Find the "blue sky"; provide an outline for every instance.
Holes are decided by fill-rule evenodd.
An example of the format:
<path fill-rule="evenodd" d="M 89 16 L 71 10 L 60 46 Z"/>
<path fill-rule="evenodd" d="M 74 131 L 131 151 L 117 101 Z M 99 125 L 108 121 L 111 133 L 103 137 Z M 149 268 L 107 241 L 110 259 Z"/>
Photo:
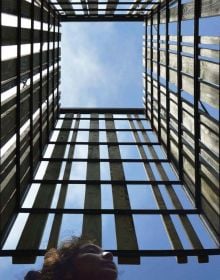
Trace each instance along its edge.
<path fill-rule="evenodd" d="M 62 44 L 61 48 L 62 64 L 62 79 L 61 90 L 62 94 L 61 99 L 62 107 L 80 106 L 81 107 L 142 107 L 142 46 L 142 37 L 144 28 L 142 23 L 62 23 Z"/>
<path fill-rule="evenodd" d="M 144 30 L 142 24 L 134 23 L 118 24 L 109 23 L 95 24 L 75 23 L 73 24 L 63 24 L 62 31 L 62 83 L 61 87 L 62 97 L 61 102 L 63 107 L 102 107 L 106 106 L 111 107 L 142 107 L 142 37 Z M 119 266 L 119 280 L 162 280 L 166 279 L 173 280 L 192 280 L 196 279 L 205 280 L 219 280 L 220 276 L 220 256 L 210 258 L 209 264 L 198 264 L 197 258 L 189 258 L 189 264 L 177 264 L 175 258 L 143 258 L 140 266 Z M 154 224 L 155 228 L 155 232 L 150 232 L 151 222 L 145 223 L 140 218 L 135 218 L 135 222 L 138 229 L 138 237 L 141 242 L 155 242 L 158 248 L 165 247 L 166 243 L 160 229 L 159 221 Z M 40 268 L 42 258 L 38 258 L 36 265 L 11 265 L 11 258 L 0 258 L 0 269 L 3 279 L 11 280 L 16 279 L 22 279 L 27 270 Z M 66 219 L 63 233 L 61 239 L 67 237 L 73 230 L 75 234 L 81 233 L 78 227 L 81 223 L 81 218 L 78 214 L 78 219 L 75 219 L 74 230 L 68 226 L 68 219 Z M 138 199 L 130 201 L 135 205 L 145 202 L 140 189 Z M 114 236 L 110 241 L 105 238 L 104 243 L 108 246 L 114 246 Z M 83 199 L 81 190 L 77 196 L 80 203 Z M 206 242 L 206 233 L 203 231 L 201 235 L 205 244 Z M 102 176 L 108 176 L 103 169 Z M 104 218 L 107 224 L 113 222 Z M 136 174 L 141 176 L 140 169 Z M 82 157 L 84 152 L 79 150 Z M 127 169 L 126 173 L 132 175 Z"/>

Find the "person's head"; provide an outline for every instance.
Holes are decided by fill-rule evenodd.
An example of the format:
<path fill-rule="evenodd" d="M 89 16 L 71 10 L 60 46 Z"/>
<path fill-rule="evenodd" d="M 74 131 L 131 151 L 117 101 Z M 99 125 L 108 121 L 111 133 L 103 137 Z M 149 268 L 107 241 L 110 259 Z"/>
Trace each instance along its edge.
<path fill-rule="evenodd" d="M 86 241 L 80 238 L 73 238 L 72 240 L 64 242 L 60 248 L 56 249 L 51 249 L 45 254 L 43 267 L 40 272 L 31 271 L 26 275 L 25 280 L 66 280 L 117 280 L 117 268 L 113 260 L 113 255 L 109 252 L 105 252 L 98 246 L 91 242 Z"/>

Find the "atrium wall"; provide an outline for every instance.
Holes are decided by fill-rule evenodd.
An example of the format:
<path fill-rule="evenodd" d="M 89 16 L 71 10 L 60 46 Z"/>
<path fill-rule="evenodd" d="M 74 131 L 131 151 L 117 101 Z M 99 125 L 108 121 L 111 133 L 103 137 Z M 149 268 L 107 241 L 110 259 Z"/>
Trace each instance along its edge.
<path fill-rule="evenodd" d="M 167 154 L 174 164 L 181 180 L 185 183 L 188 193 L 208 225 L 217 242 L 220 240 L 220 218 L 219 157 L 219 42 L 218 31 L 214 28 L 220 8 L 219 1 L 183 1 L 179 0 L 170 5 L 168 1 L 164 1 L 161 5 L 146 21 L 146 35 L 144 55 L 145 59 L 146 74 L 144 78 L 145 92 L 144 102 L 147 116 L 151 121 L 152 126 L 157 132 L 159 138 L 166 148 Z"/>
<path fill-rule="evenodd" d="M 116 242 L 115 248 L 109 248 L 119 259 L 119 263 L 140 263 L 140 256 L 176 256 L 179 263 L 187 262 L 187 256 L 197 256 L 199 262 L 208 262 L 208 255 L 219 254 L 220 218 L 219 159 L 219 39 L 214 31 L 210 34 L 203 30 L 205 23 L 212 30 L 212 19 L 219 14 L 220 6 L 218 1 L 214 0 L 134 2 L 125 9 L 117 9 L 117 2 L 110 1 L 101 15 L 98 10 L 98 1 L 89 1 L 87 6 L 83 0 L 81 10 L 74 10 L 70 1 L 59 0 L 49 4 L 48 1 L 32 0 L 26 1 L 1 0 L 1 7 L 1 113 L 1 144 L 0 231 L 1 235 L 0 255 L 13 256 L 13 263 L 35 262 L 36 256 L 45 254 L 46 249 L 58 245 L 63 228 L 62 220 L 68 215 L 83 215 L 82 233 L 102 245 L 104 215 L 111 215 L 114 219 L 113 226 Z M 60 56 L 60 25 L 61 21 L 140 21 L 145 23 L 146 29 L 144 40 L 144 108 L 59 108 Z M 143 218 L 142 228 L 146 225 L 154 238 L 156 221 L 160 217 L 160 234 L 167 242 L 165 248 L 158 248 L 142 242 L 140 229 L 135 222 L 135 216 Z M 143 208 L 132 206 L 131 201 L 137 196 L 128 194 L 130 185 L 137 189 L 142 186 L 151 191 L 153 196 Z M 70 198 L 66 192 L 79 185 L 83 185 L 81 192 L 85 189 L 85 201 L 80 207 L 66 207 L 66 201 Z M 102 185 L 110 185 L 113 205 L 110 209 L 103 207 L 101 193 Z M 73 166 L 83 162 L 84 177 L 74 177 Z M 82 158 L 74 154 L 79 145 L 87 147 L 87 156 Z M 121 156 L 123 148 L 128 152 L 131 145 L 136 152 L 136 156 Z M 18 234 L 15 227 L 23 213 L 28 215 L 22 222 L 22 228 Z M 17 237 L 17 243 L 13 248 L 7 249 L 7 245 L 12 235 Z M 104 163 L 110 175 L 107 179 L 101 176 L 101 167 Z M 210 234 L 205 242 L 199 228 L 206 230 L 205 223 Z M 139 168 L 125 172 L 126 163 Z M 143 223 L 151 214 L 154 218 L 149 224 Z M 77 137 L 83 132 L 87 133 L 87 140 Z M 132 137 L 132 141 L 125 137 L 119 138 L 126 132 Z M 183 235 L 189 240 L 190 245 L 185 246 Z M 42 248 L 41 243 L 46 235 L 46 247 Z M 125 123 L 125 127 L 116 127 L 120 121 Z M 201 227 L 197 228 L 194 218 L 199 220 Z M 85 127 L 80 127 L 86 119 L 89 124 Z M 103 134 L 107 135 L 105 141 L 100 139 Z M 105 147 L 106 157 L 100 152 Z M 139 179 L 139 173 L 142 169 L 143 178 Z"/>
<path fill-rule="evenodd" d="M 1 68 L 1 177 L 0 200 L 0 231 L 3 241 L 6 229 L 10 224 L 13 219 L 14 215 L 19 209 L 24 195 L 27 191 L 30 180 L 33 177 L 34 171 L 42 154 L 46 142 L 48 141 L 50 133 L 56 121 L 59 104 L 59 94 L 58 90 L 59 80 L 59 41 L 60 39 L 58 18 L 54 10 L 43 1 L 39 2 L 33 1 L 30 3 L 26 1 L 16 1 L 6 0 L 1 2 L 1 19 L 2 23 L 1 28 Z"/>

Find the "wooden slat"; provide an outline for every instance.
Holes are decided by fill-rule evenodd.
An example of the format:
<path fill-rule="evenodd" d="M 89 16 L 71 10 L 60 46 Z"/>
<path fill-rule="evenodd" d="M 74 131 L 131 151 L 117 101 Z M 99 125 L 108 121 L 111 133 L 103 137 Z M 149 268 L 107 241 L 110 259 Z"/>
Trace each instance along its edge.
<path fill-rule="evenodd" d="M 15 158 L 15 154 L 7 169 L 2 171 L 4 172 L 1 176 L 2 181 L 1 182 L 1 193 L 0 195 L 3 202 L 5 203 L 0 205 L 0 212 L 3 211 L 3 213 L 1 213 L 2 217 L 1 221 L 3 227 L 7 220 L 10 220 L 10 215 L 12 208 L 11 210 L 10 206 L 8 210 L 8 205 L 11 204 L 10 200 L 14 201 L 13 205 L 15 205 L 16 199 L 16 195 L 15 191 L 16 185 L 16 177 Z M 29 180 L 30 179 L 29 174 L 30 161 L 29 154 L 29 130 L 26 130 L 21 136 L 21 153 L 22 155 L 20 160 L 21 172 L 22 176 L 20 188 L 21 194 L 22 195 L 26 188 Z M 7 210 L 5 213 L 5 206 Z M 2 175 L 4 175 L 4 179 L 3 177 Z"/>
<path fill-rule="evenodd" d="M 171 219 L 170 215 L 165 215 L 161 216 L 163 222 L 169 239 L 174 250 L 178 250 L 178 249 L 182 250 L 184 249 L 180 238 L 178 234 L 174 224 Z M 166 205 L 161 192 L 157 184 L 153 185 L 152 186 L 152 190 L 159 208 L 160 209 L 167 209 Z M 156 182 L 156 179 L 150 164 L 148 163 L 144 163 L 144 166 L 148 176 L 150 180 L 155 180 Z M 138 145 L 138 149 L 142 158 L 145 159 L 147 158 L 144 150 L 143 145 Z M 181 256 L 181 255 L 176 257 L 179 263 L 183 263 L 187 262 L 187 257 L 183 255 Z M 152 145 L 148 147 L 150 153 L 153 158 L 156 158 L 157 155 Z M 133 134 L 136 142 L 140 142 L 140 138 L 137 132 L 133 131 Z M 143 137 L 149 141 L 150 141 L 150 139 L 147 134 L 143 133 L 142 132 Z M 129 122 L 132 129 L 136 128 L 135 127 L 133 121 L 130 120 Z M 143 126 L 141 122 L 137 121 L 140 128 L 144 127 Z M 160 164 L 158 162 L 157 167 L 158 168 Z M 130 115 L 127 116 L 130 117 Z"/>
<path fill-rule="evenodd" d="M 218 83 L 218 79 L 219 80 L 218 76 L 219 72 L 218 66 L 219 65 L 202 61 L 201 62 L 201 72 L 200 70 L 201 78 L 200 83 L 201 101 L 206 103 L 215 108 L 219 108 L 219 89 L 214 86 L 219 84 Z M 181 76 L 182 82 L 182 89 L 187 92 L 191 95 L 193 95 L 193 76 L 191 77 L 182 74 Z M 170 79 L 169 81 L 174 84 L 176 84 L 177 74 L 175 71 L 171 70 L 169 72 Z M 183 63 L 183 73 L 189 74 L 186 72 L 190 72 L 190 70 L 194 66 L 189 64 L 185 65 Z M 160 70 L 161 77 L 165 79 L 166 77 L 165 67 L 163 66 L 160 67 L 161 71 Z M 157 72 L 157 68 L 156 63 L 153 63 L 153 69 L 155 75 Z M 211 84 L 206 84 L 203 82 L 208 82 Z M 215 85 L 212 85 L 213 81 Z"/>
<path fill-rule="evenodd" d="M 1 183 L 1 189 L 2 193 L 1 194 L 3 197 L 3 201 L 7 201 L 7 200 L 10 195 L 7 195 L 10 190 L 14 188 L 15 188 L 16 184 L 15 179 L 15 174 L 16 170 L 15 166 L 16 150 L 16 142 L 14 142 L 14 143 L 6 155 L 6 157 L 2 158 Z M 21 154 L 24 154 L 29 147 L 29 129 L 26 129 L 21 135 Z M 38 139 L 35 139 L 37 137 L 39 133 L 39 127 L 35 127 L 37 128 L 34 130 L 34 143 L 35 143 L 36 143 Z M 43 119 L 44 119 L 46 115 L 44 110 L 43 113 Z M 34 120 L 34 124 L 36 125 L 37 121 L 38 120 Z M 34 155 L 34 159 L 37 154 L 39 153 L 35 153 Z M 38 150 L 37 146 L 34 144 L 36 146 L 35 149 Z M 23 163 L 23 161 L 21 161 L 21 166 Z"/>
<path fill-rule="evenodd" d="M 47 247 L 47 249 L 53 248 L 57 248 L 60 230 L 62 222 L 62 219 L 63 215 L 61 214 L 55 214 L 51 230 Z M 68 184 L 61 184 L 61 189 L 59 195 L 58 203 L 56 208 L 60 209 L 64 208 L 66 197 L 68 186 Z M 70 176 L 72 164 L 71 162 L 67 162 L 65 168 L 63 178 L 64 180 L 68 180 Z M 68 154 L 68 158 L 73 158 L 75 149 L 75 145 L 70 145 L 69 151 Z M 76 141 L 77 135 L 77 131 L 73 131 L 72 137 L 71 141 Z M 74 125 L 74 129 L 78 129 L 79 125 L 79 120 L 76 120 Z M 77 115 L 78 119 L 80 116 L 78 113 Z"/>
<path fill-rule="evenodd" d="M 92 15 L 97 15 L 98 13 L 98 11 L 90 10 L 91 9 L 98 9 L 98 1 L 96 0 L 88 0 L 89 13 Z"/>
<path fill-rule="evenodd" d="M 157 9 L 158 11 L 158 4 L 152 4 L 150 5 L 152 12 L 151 11 L 147 11 L 146 14 L 146 15 L 150 15 L 153 11 L 153 14 Z M 147 5 L 149 5 L 148 1 L 149 2 L 151 2 L 151 0 L 147 0 L 146 2 L 145 0 L 144 4 L 142 0 L 142 3 L 141 8 L 143 9 L 147 7 Z M 165 0 L 160 0 L 160 7 L 165 6 L 163 5 L 165 2 Z"/>
<path fill-rule="evenodd" d="M 14 94 L 9 97 L 11 98 L 6 98 L 2 103 L 2 108 L 3 112 L 4 112 L 9 109 L 9 108 L 15 104 L 16 104 L 15 99 L 15 94 Z M 14 77 L 8 81 L 6 81 L 2 87 L 3 91 L 6 91 L 16 86 L 17 77 L 16 76 Z M 22 84 L 20 85 L 25 85 L 26 82 L 30 77 L 31 72 L 29 71 L 28 71 L 22 75 Z M 40 68 L 40 66 L 39 66 L 34 69 L 34 75 L 37 74 L 35 75 L 39 74 Z M 44 70 L 47 68 L 48 64 L 46 63 L 44 63 L 42 67 L 42 70 Z M 56 66 L 55 71 L 55 72 L 59 72 L 60 70 L 60 66 L 58 69 Z M 57 83 L 56 84 L 57 86 Z"/>
<path fill-rule="evenodd" d="M 102 246 L 102 234 L 101 219 L 101 215 L 89 215 L 85 214 L 83 218 L 83 226 L 82 235 L 90 240 L 94 240 L 100 246 Z M 87 184 L 86 187 L 85 199 L 84 208 L 87 209 L 101 209 L 101 184 L 94 185 L 96 184 Z M 100 180 L 100 162 L 87 162 L 87 169 L 86 180 Z M 90 146 L 88 142 L 88 159 L 99 159 L 100 157 L 99 145 L 91 145 Z M 90 131 L 89 136 L 89 142 L 95 142 L 99 141 L 99 131 Z M 90 120 L 90 129 L 99 129 L 99 120 Z M 91 116 L 93 118 L 98 118 L 98 114 L 93 113 Z"/>
<path fill-rule="evenodd" d="M 178 216 L 189 240 L 191 244 L 194 249 L 204 249 L 203 245 L 202 244 L 187 215 L 182 214 Z M 173 185 L 167 185 L 166 189 L 173 204 L 176 209 L 184 209 L 181 203 L 172 186 Z M 161 177 L 162 180 L 169 180 L 169 178 L 162 164 L 157 164 L 157 168 Z M 153 147 L 150 147 L 149 149 L 152 157 L 158 160 L 158 156 L 156 152 Z M 208 256 L 206 255 L 200 255 L 202 256 L 198 256 L 199 262 L 208 262 Z M 144 128 L 143 125 L 141 121 L 137 121 L 140 128 Z M 146 134 L 142 132 L 143 136 L 146 140 L 150 138 Z"/>
<path fill-rule="evenodd" d="M 2 46 L 16 45 L 17 43 L 17 28 L 8 26 L 2 26 L 2 43 L 1 41 Z M 22 28 L 21 31 L 21 44 L 26 44 L 30 43 L 31 37 L 31 29 L 26 28 Z M 33 43 L 40 43 L 41 41 L 41 30 L 34 30 Z M 48 40 L 48 31 L 43 31 L 43 36 L 42 40 L 43 42 L 47 42 Z M 52 42 L 53 40 L 53 32 L 49 32 L 49 41 Z M 60 36 L 59 33 L 55 33 L 56 41 L 60 40 Z"/>
<path fill-rule="evenodd" d="M 13 59 L 6 60 L 1 62 L 2 72 L 2 78 L 1 76 L 2 85 L 12 78 L 16 79 L 16 70 L 17 58 L 13 58 Z M 20 72 L 21 70 L 21 75 L 25 73 L 28 73 L 30 69 L 30 61 L 31 57 L 30 55 L 26 55 L 21 57 L 21 67 Z M 42 70 L 49 66 L 49 68 L 52 64 L 57 62 L 57 60 L 53 61 L 51 58 L 48 63 L 47 60 L 47 51 L 42 52 L 42 64 L 43 62 Z M 33 59 L 34 69 L 39 70 L 33 74 L 35 74 L 39 72 L 40 57 L 40 53 L 36 53 L 33 55 Z M 58 49 L 55 49 L 55 53 L 57 56 Z M 53 51 L 54 50 L 50 50 L 50 58 Z"/>
<path fill-rule="evenodd" d="M 114 1 L 110 0 L 109 0 L 106 7 L 107 9 L 111 9 L 111 11 L 106 11 L 106 15 L 113 15 L 117 7 L 117 5 L 119 1 L 117 0 L 112 0 Z M 112 4 L 113 1 L 115 3 Z M 110 1 L 111 3 L 109 3 Z"/>
<path fill-rule="evenodd" d="M 207 17 L 218 16 L 220 12 L 220 8 L 219 1 L 217 0 L 201 0 L 201 12 L 200 16 L 203 17 Z M 193 1 L 186 3 L 181 5 L 182 13 L 182 17 L 181 17 L 183 21 L 186 20 L 190 20 L 194 19 L 194 5 Z M 177 16 L 178 12 L 177 9 L 177 5 L 170 8 L 170 13 L 169 22 L 176 22 L 177 20 Z M 161 12 L 161 23 L 165 23 L 166 21 L 166 15 L 164 11 L 162 14 Z"/>
<path fill-rule="evenodd" d="M 203 36 L 199 36 L 199 41 L 200 45 L 198 46 L 202 49 L 217 50 L 219 50 L 219 46 L 220 38 L 216 36 L 207 36 L 201 35 Z M 191 35 L 186 35 L 188 36 L 183 35 L 182 37 L 181 35 L 182 41 L 182 46 L 187 46 L 190 48 L 193 48 L 194 37 Z M 169 47 L 170 50 L 176 50 L 177 37 L 174 33 L 173 35 L 168 35 Z M 165 42 L 166 38 L 165 35 L 161 34 L 160 35 L 160 47 L 161 49 L 165 48 Z M 151 38 L 148 34 L 147 39 L 148 46 L 150 46 Z M 157 35 L 153 35 L 152 38 L 155 43 L 157 39 Z M 193 49 L 191 49 L 190 52 L 191 53 L 193 54 Z M 217 55 L 216 58 L 219 58 Z"/>
<path fill-rule="evenodd" d="M 213 45 L 217 45 L 215 46 L 218 51 L 219 49 L 220 38 L 219 37 L 211 36 L 200 36 L 200 43 L 202 44 L 206 44 L 206 47 L 208 47 L 207 44 L 209 44 L 213 46 Z M 188 36 L 187 37 L 188 39 Z"/>
<path fill-rule="evenodd" d="M 1 115 L 2 121 L 2 128 L 1 128 L 4 133 L 1 134 L 1 142 L 2 146 L 15 134 L 16 130 L 16 110 L 17 106 L 15 105 L 11 107 L 11 108 Z M 21 126 L 29 119 L 30 115 L 29 109 L 30 95 L 30 87 L 29 87 L 23 91 L 22 96 L 22 100 L 20 101 L 21 115 L 22 116 L 20 122 Z M 34 86 L 33 105 L 34 103 L 33 109 L 33 113 L 35 113 L 38 109 L 39 99 L 40 87 L 40 83 L 36 83 Z M 48 86 L 47 81 L 47 77 L 44 77 L 44 78 L 42 86 L 42 101 L 43 103 L 46 99 L 47 87 Z M 53 80 L 52 76 L 51 78 L 50 76 L 49 82 L 50 86 L 52 86 Z"/>
<path fill-rule="evenodd" d="M 71 11 L 62 11 L 67 15 L 74 15 L 75 13 L 73 6 L 70 4 L 72 3 L 68 4 L 61 4 L 63 3 L 72 2 L 69 0 L 59 0 L 56 2 L 58 2 L 61 7 L 61 8 L 66 9 L 71 9 Z"/>
<path fill-rule="evenodd" d="M 18 11 L 17 10 L 17 1 L 11 0 L 2 0 L 2 13 L 4 13 L 9 14 L 17 16 Z M 21 16 L 25 18 L 31 18 L 31 3 L 28 2 L 24 0 L 22 0 L 20 1 L 21 5 Z M 41 8 L 35 5 L 34 8 L 34 19 L 38 21 L 42 20 L 41 19 Z M 47 9 L 46 11 L 44 8 L 43 13 L 43 18 L 46 23 L 46 21 Z M 58 22 L 56 18 L 56 20 L 56 25 Z"/>
<path fill-rule="evenodd" d="M 16 70 L 15 72 L 17 62 L 17 58 L 13 58 L 11 59 L 2 61 L 1 63 L 2 71 L 2 75 L 1 79 L 2 83 L 6 82 L 8 80 L 14 78 L 12 77 L 16 78 Z M 30 55 L 26 55 L 21 57 L 21 74 L 23 74 L 30 70 L 30 61 L 31 57 Z M 51 64 L 56 63 L 56 59 L 53 63 L 52 59 L 49 60 L 51 61 L 47 61 L 47 51 L 44 51 L 42 54 L 43 71 L 47 66 L 53 65 Z M 39 53 L 35 53 L 33 56 L 33 60 L 34 68 L 39 68 L 40 60 L 40 55 Z M 58 49 L 55 49 L 55 53 L 57 56 L 58 50 Z M 50 52 L 50 57 L 51 57 L 52 51 L 51 49 Z M 48 62 L 47 63 L 47 64 L 44 63 Z"/>
<path fill-rule="evenodd" d="M 0 247 L 1 247 L 4 236 L 4 234 L 6 230 L 9 226 L 9 224 L 14 218 L 16 214 L 15 207 L 16 209 L 16 199 L 15 190 L 14 193 L 12 193 L 8 201 L 7 200 L 7 204 L 5 204 L 3 209 L 1 210 L 0 217 L 0 222 L 1 220 L 0 227 L 0 234 L 1 238 L 0 243 Z"/>
<path fill-rule="evenodd" d="M 209 171 L 203 163 L 201 163 L 201 187 L 202 185 L 201 190 L 203 195 L 210 204 L 214 211 L 219 215 L 220 214 L 219 191 L 219 177 L 218 175 L 214 176 L 213 174 L 215 172 L 216 174 L 218 169 L 217 169 L 212 172 Z"/>
<path fill-rule="evenodd" d="M 138 245 L 135 230 L 133 219 L 131 215 L 115 215 L 115 219 L 117 240 L 117 248 L 120 250 L 138 250 Z M 110 162 L 110 168 L 111 180 L 125 180 L 125 177 L 123 168 L 122 163 L 111 162 L 111 158 L 121 158 L 119 147 L 118 145 L 108 145 L 108 150 Z M 131 209 L 129 199 L 128 193 L 127 186 L 123 184 L 119 185 L 113 184 L 112 187 L 114 208 L 119 209 Z M 128 258 L 124 257 L 119 257 L 119 263 L 140 263 L 140 259 L 137 255 L 137 257 Z M 106 129 L 115 129 L 114 121 L 112 114 L 105 114 L 106 118 L 110 118 L 106 122 Z M 107 142 L 113 142 L 118 143 L 117 136 L 116 132 L 107 132 Z"/>
<path fill-rule="evenodd" d="M 86 0 L 81 0 L 81 4 L 83 9 L 84 15 L 88 15 L 87 3 Z"/>
<path fill-rule="evenodd" d="M 220 151 L 219 144 L 219 139 L 220 129 L 217 121 L 215 124 L 213 121 L 209 120 L 207 116 L 203 115 L 201 115 L 201 125 L 200 123 L 201 129 L 201 142 L 206 146 L 218 156 L 219 156 L 219 149 Z"/>
<path fill-rule="evenodd" d="M 1 174 L 1 181 L 4 181 L 7 176 L 9 176 L 10 171 L 15 163 L 14 161 L 16 153 L 16 145 L 14 140 L 14 143 L 8 147 L 7 151 L 2 155 L 1 164 L 1 169 L 2 167 Z M 34 137 L 39 133 L 39 126 L 37 122 L 39 118 L 39 113 L 34 119 L 33 121 L 34 125 L 33 131 Z M 23 135 L 25 134 L 22 134 L 22 140 L 23 142 Z M 23 147 L 23 145 L 21 141 L 21 147 Z M 4 189 L 2 185 L 1 184 L 3 190 Z M 55 107 L 55 111 L 57 110 Z M 27 132 L 28 131 L 24 132 L 27 133 Z M 51 107 L 51 104 L 50 105 Z M 44 118 L 44 115 L 43 116 Z"/>
<path fill-rule="evenodd" d="M 15 214 L 16 200 L 17 197 L 15 188 L 16 186 L 16 179 L 15 156 L 15 152 L 14 154 L 14 158 L 12 158 L 12 166 L 9 166 L 9 171 L 7 176 L 4 181 L 1 181 L 1 200 L 4 201 L 4 205 L 1 204 L 0 210 L 1 214 L 0 213 L 1 225 L 0 223 L 1 234 L 4 233 L 7 226 L 11 226 L 11 222 Z M 34 138 L 33 143 L 35 151 L 33 161 L 33 166 L 36 167 L 39 159 L 39 130 L 37 125 L 34 130 Z M 25 153 L 27 148 L 29 149 L 28 131 L 21 135 L 21 154 Z M 27 171 L 22 179 L 20 188 L 21 190 L 21 195 L 26 192 L 28 182 L 29 180 Z M 26 166 L 26 169 L 29 169 L 29 161 L 30 163 L 29 153 L 26 153 L 26 157 L 21 159 L 21 168 L 25 170 L 24 166 Z M 39 123 L 35 119 L 34 124 Z M 46 117 L 46 114 L 42 115 Z M 46 129 L 44 127 L 44 132 Z M 2 175 L 1 178 L 2 180 Z"/>
<path fill-rule="evenodd" d="M 17 249 L 38 249 L 43 233 L 46 223 L 49 214 L 30 214 L 24 228 L 21 236 L 18 243 Z M 53 197 L 55 190 L 54 184 L 49 184 L 45 185 L 41 184 L 41 186 L 38 192 L 37 196 L 33 205 L 34 208 L 46 207 L 50 207 Z M 51 179 L 58 179 L 61 168 L 61 163 L 57 164 L 52 162 L 48 166 L 45 172 L 44 178 Z M 35 256 L 27 257 L 13 257 L 13 263 L 31 263 L 35 262 Z M 64 157 L 65 149 L 61 146 L 56 148 L 53 152 L 53 156 L 58 157 Z M 64 140 L 68 141 L 69 131 L 63 131 L 59 133 L 57 141 Z M 68 120 L 64 120 L 61 128 L 71 128 L 72 121 Z M 36 232 L 36 228 L 38 229 Z"/>
<path fill-rule="evenodd" d="M 220 228 L 219 214 L 213 209 L 213 205 L 209 203 L 204 195 L 202 195 L 201 198 L 202 211 L 202 215 L 201 216 L 204 221 L 205 219 L 206 224 L 208 225 L 208 229 L 213 237 L 217 245 L 219 244 L 219 226 Z"/>
<path fill-rule="evenodd" d="M 134 3 L 130 5 L 132 6 L 129 7 L 129 11 L 128 14 L 130 15 L 134 13 L 139 5 L 140 5 L 141 1 L 142 0 L 134 0 Z"/>

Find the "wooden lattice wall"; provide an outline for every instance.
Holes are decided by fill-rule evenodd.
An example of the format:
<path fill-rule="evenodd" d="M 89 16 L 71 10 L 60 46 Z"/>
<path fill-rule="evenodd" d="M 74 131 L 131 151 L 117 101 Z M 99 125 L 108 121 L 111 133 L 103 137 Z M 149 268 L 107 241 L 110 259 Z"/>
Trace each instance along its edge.
<path fill-rule="evenodd" d="M 59 33 L 58 19 L 54 11 L 43 1 L 39 2 L 33 1 L 29 2 L 23 1 L 1 0 L 1 19 L 2 23 L 1 28 L 1 175 L 0 198 L 0 226 L 1 240 L 4 240 L 4 233 L 6 233 L 6 228 L 13 219 L 14 214 L 19 210 L 23 195 L 25 194 L 29 182 L 33 175 L 34 170 L 42 154 L 45 144 L 49 138 L 50 132 L 54 125 L 57 117 L 58 106 L 59 62 L 59 42 L 60 38 Z"/>
<path fill-rule="evenodd" d="M 114 217 L 114 226 L 109 228 L 114 232 L 116 243 L 115 248 L 107 248 L 119 257 L 119 263 L 139 263 L 141 256 L 177 256 L 178 262 L 187 262 L 187 256 L 198 256 L 199 262 L 207 262 L 209 254 L 219 254 L 219 248 L 202 240 L 204 235 L 194 222 L 201 214 L 219 245 L 219 186 L 218 175 L 219 145 L 218 141 L 219 135 L 217 116 L 219 82 L 218 77 L 219 56 L 218 49 L 219 39 L 215 36 L 206 36 L 200 33 L 200 20 L 205 17 L 208 19 L 219 14 L 219 1 L 163 1 L 133 2 L 121 12 L 115 1 L 109 1 L 103 15 L 98 10 L 98 1 L 89 2 L 88 9 L 83 2 L 81 11 L 74 10 L 70 1 L 57 1 L 49 6 L 47 1 L 3 0 L 1 4 L 1 43 L 1 184 L 0 195 L 1 242 L 0 255 L 12 256 L 15 263 L 34 262 L 37 255 L 43 255 L 46 249 L 56 246 L 60 240 L 65 227 L 64 218 L 82 215 L 81 233 L 103 246 L 103 237 L 106 233 L 102 226 L 104 215 Z M 144 55 L 145 68 L 145 117 L 143 109 L 79 109 L 59 110 L 59 21 L 146 21 L 146 35 Z M 66 202 L 71 196 L 67 193 L 80 185 L 82 194 L 85 186 L 85 198 L 80 208 L 73 205 L 66 207 Z M 142 208 L 130 205 L 141 185 L 143 193 L 150 190 L 152 197 Z M 103 206 L 102 190 L 106 185 L 110 186 L 113 204 L 110 209 Z M 88 147 L 87 157 L 75 157 L 75 150 L 79 145 Z M 165 243 L 163 248 L 157 248 L 155 224 L 160 230 L 160 237 Z M 136 156 L 121 156 L 124 147 L 128 153 L 130 145 L 137 151 Z M 84 176 L 74 175 L 76 163 L 82 163 Z M 107 179 L 101 175 L 101 167 L 105 162 L 110 175 Z M 4 23 L 4 14 L 14 16 L 15 23 L 11 24 Z M 182 34 L 184 22 L 191 23 L 190 34 Z M 147 234 L 153 237 L 151 244 L 146 244 L 148 240 L 141 232 L 147 226 Z M 138 166 L 137 170 L 126 171 L 126 164 Z M 17 238 L 15 246 L 10 247 L 10 237 Z M 87 133 L 88 139 L 77 138 L 83 131 Z M 133 139 L 121 138 L 122 133 L 128 133 Z M 89 120 L 89 127 L 81 127 L 84 120 Z M 118 121 L 125 122 L 125 128 L 118 128 Z M 19 221 L 22 225 L 19 232 L 14 232 Z M 106 134 L 105 142 L 99 139 L 102 133 Z M 166 147 L 167 155 L 162 152 L 161 143 Z M 188 201 L 185 189 L 190 196 L 193 204 Z M 102 156 L 103 145 L 108 155 Z M 172 170 L 172 161 L 179 175 Z M 38 162 L 41 172 L 35 173 Z M 141 230 L 138 226 L 137 220 L 142 221 Z M 10 49 L 14 50 L 14 54 L 7 56 Z M 184 237 L 190 241 L 185 247 Z M 46 235 L 46 240 L 42 249 L 42 241 Z M 98 127 L 103 120 L 103 128 Z M 139 179 L 140 169 L 143 173 Z M 128 193 L 130 188 L 134 194 Z M 21 223 L 22 215 L 26 215 Z"/>
<path fill-rule="evenodd" d="M 206 228 L 199 219 L 198 211 L 189 201 L 184 191 L 184 187 L 173 169 L 149 123 L 145 118 L 143 109 L 122 110 L 74 109 L 62 110 L 62 111 L 34 178 L 31 182 L 30 190 L 21 206 L 18 217 L 0 254 L 13 255 L 13 263 L 26 263 L 35 262 L 36 256 L 44 254 L 46 249 L 57 246 L 64 236 L 70 238 L 75 232 L 95 241 L 118 257 L 119 263 L 126 263 L 135 264 L 140 263 L 140 256 L 176 256 L 179 263 L 186 263 L 188 256 L 198 256 L 199 262 L 208 262 L 208 254 L 218 254 L 219 250 L 206 232 Z M 64 235 L 68 227 L 68 236 Z M 113 221 L 106 223 L 106 219 Z M 184 239 L 190 240 L 187 244 Z M 108 195 L 103 194 L 108 190 Z M 19 223 L 19 230 L 16 229 Z"/>
<path fill-rule="evenodd" d="M 168 1 L 163 1 L 156 12 L 146 19 L 146 35 L 144 55 L 144 61 L 146 68 L 144 80 L 145 88 L 145 96 L 144 101 L 147 115 L 150 119 L 152 125 L 158 133 L 159 138 L 166 148 L 168 156 L 174 163 L 181 179 L 185 182 L 189 193 L 196 206 L 202 213 L 218 243 L 220 239 L 220 198 L 219 175 L 219 50 L 220 41 L 215 23 L 219 22 L 220 2 L 203 0 L 185 1 L 177 0 L 170 5 Z"/>

